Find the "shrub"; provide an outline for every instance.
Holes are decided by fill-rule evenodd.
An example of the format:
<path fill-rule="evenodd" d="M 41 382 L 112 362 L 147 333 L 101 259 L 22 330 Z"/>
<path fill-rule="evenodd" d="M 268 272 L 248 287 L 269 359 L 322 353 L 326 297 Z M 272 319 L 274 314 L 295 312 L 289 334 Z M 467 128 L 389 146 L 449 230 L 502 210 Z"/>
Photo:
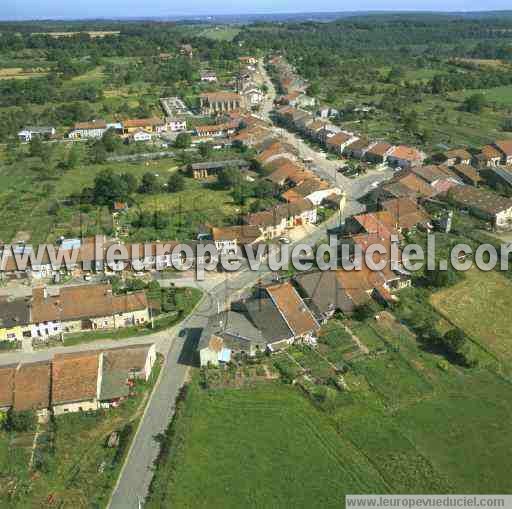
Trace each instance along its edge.
<path fill-rule="evenodd" d="M 4 423 L 4 428 L 8 431 L 26 432 L 35 430 L 37 423 L 37 419 L 35 413 L 32 411 L 15 412 L 12 409 L 8 411 L 7 418 Z"/>

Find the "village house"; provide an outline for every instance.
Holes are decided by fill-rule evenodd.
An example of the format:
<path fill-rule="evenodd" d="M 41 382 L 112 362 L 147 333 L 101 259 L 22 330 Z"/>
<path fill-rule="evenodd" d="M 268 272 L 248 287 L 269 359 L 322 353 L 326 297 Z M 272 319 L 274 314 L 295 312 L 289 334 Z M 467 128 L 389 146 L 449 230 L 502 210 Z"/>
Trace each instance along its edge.
<path fill-rule="evenodd" d="M 249 319 L 261 332 L 266 342 L 268 351 L 276 351 L 284 348 L 296 342 L 314 343 L 316 335 L 320 327 L 318 322 L 297 291 L 289 281 L 285 283 L 276 284 L 260 288 L 254 297 L 244 302 L 242 307 Z"/>
<path fill-rule="evenodd" d="M 509 192 L 512 188 L 512 166 L 498 166 L 494 167 L 490 167 L 482 169 L 479 174 L 486 182 L 489 186 L 500 192 Z"/>
<path fill-rule="evenodd" d="M 107 123 L 103 120 L 94 120 L 89 122 L 76 123 L 72 129 L 68 134 L 68 138 L 73 139 L 83 139 L 100 138 L 104 135 L 108 128 Z"/>
<path fill-rule="evenodd" d="M 267 165 L 267 170 L 274 170 L 264 178 L 274 184 L 281 187 L 287 187 L 290 185 L 297 185 L 309 178 L 315 177 L 313 173 L 306 169 L 301 165 L 284 157 L 280 157 Z"/>
<path fill-rule="evenodd" d="M 163 119 L 152 117 L 154 118 L 136 119 L 129 119 L 122 122 L 123 128 L 123 134 L 129 134 L 134 133 L 141 130 L 146 131 L 150 133 L 160 133 L 166 130 L 167 128 L 165 121 Z"/>
<path fill-rule="evenodd" d="M 416 201 L 409 198 L 397 198 L 384 201 L 381 204 L 382 210 L 387 212 L 391 215 L 392 223 L 400 233 L 404 230 L 413 230 L 419 225 L 425 226 L 430 222 L 430 217 L 423 207 L 420 206 Z"/>
<path fill-rule="evenodd" d="M 70 332 L 76 332 L 84 330 L 110 329 L 143 324 L 149 322 L 149 313 L 146 295 L 144 291 L 120 295 L 113 295 L 110 285 L 106 284 L 96 284 L 94 285 L 85 285 L 62 287 L 56 295 L 50 295 L 46 288 L 37 288 L 32 291 L 31 312 L 31 336 L 35 338 L 44 338 Z"/>
<path fill-rule="evenodd" d="M 345 131 L 343 131 L 326 138 L 325 143 L 327 148 L 331 151 L 341 156 L 347 146 L 354 142 L 358 140 L 359 138 L 353 134 Z"/>
<path fill-rule="evenodd" d="M 0 367 L 0 411 L 12 410 L 16 412 L 33 411 L 40 421 L 46 421 L 51 410 L 56 415 L 71 412 L 96 410 L 101 407 L 106 408 L 118 405 L 120 401 L 129 395 L 131 386 L 136 379 L 148 380 L 156 360 L 156 344 L 135 344 L 102 351 L 95 350 L 80 352 L 57 354 L 49 361 L 27 362 Z"/>
<path fill-rule="evenodd" d="M 317 133 L 319 141 L 322 145 L 326 146 L 327 140 L 332 137 L 341 132 L 344 132 L 341 128 L 335 125 L 328 122 L 327 122 L 322 130 Z"/>
<path fill-rule="evenodd" d="M 395 147 L 388 143 L 384 142 L 378 142 L 370 145 L 367 149 L 365 153 L 364 157 L 367 161 L 379 164 L 386 162 L 391 153 L 395 150 Z"/>
<path fill-rule="evenodd" d="M 296 161 L 295 148 L 290 145 L 276 141 L 271 141 L 273 142 L 269 145 L 256 156 L 256 160 L 263 165 L 271 163 L 277 159 L 282 158 L 288 159 L 291 161 Z"/>
<path fill-rule="evenodd" d="M 207 115 L 216 115 L 243 109 L 244 103 L 243 97 L 239 94 L 234 92 L 213 92 L 209 93 L 204 93 L 200 95 L 200 105 L 202 114 Z"/>
<path fill-rule="evenodd" d="M 29 301 L 25 298 L 13 298 L 5 296 L 0 296 L 0 341 L 21 341 L 26 333 L 31 318 Z"/>
<path fill-rule="evenodd" d="M 388 161 L 390 165 L 402 168 L 403 169 L 408 169 L 422 164 L 426 157 L 425 154 L 417 149 L 403 145 L 398 145 L 388 156 Z"/>
<path fill-rule="evenodd" d="M 444 162 L 447 166 L 464 165 L 471 165 L 472 155 L 467 150 L 463 149 L 452 149 L 445 152 L 444 156 L 446 157 L 446 161 Z"/>
<path fill-rule="evenodd" d="M 486 189 L 467 186 L 458 186 L 449 190 L 446 197 L 449 201 L 468 210 L 474 216 L 490 222 L 495 229 L 499 231 L 508 231 L 512 229 L 512 199 L 506 198 Z"/>
<path fill-rule="evenodd" d="M 200 73 L 200 80 L 203 82 L 207 82 L 212 83 L 217 82 L 217 77 L 215 72 L 213 71 L 205 71 Z"/>
<path fill-rule="evenodd" d="M 478 187 L 483 180 L 482 176 L 480 174 L 472 165 L 468 164 L 460 163 L 462 164 L 454 164 L 451 168 L 456 175 L 466 184 Z"/>
<path fill-rule="evenodd" d="M 59 415 L 64 413 L 82 411 L 93 411 L 99 408 L 98 394 L 101 384 L 101 380 L 99 376 L 99 367 L 100 351 L 84 351 L 75 353 L 57 354 L 53 357 L 51 375 L 52 380 L 51 387 L 51 404 L 54 415 Z"/>
<path fill-rule="evenodd" d="M 502 155 L 501 160 L 501 164 L 506 165 L 512 165 L 512 140 L 502 140 L 494 142 L 494 145 Z"/>
<path fill-rule="evenodd" d="M 194 179 L 199 180 L 215 176 L 222 170 L 226 168 L 235 168 L 239 170 L 249 169 L 251 165 L 247 160 L 225 160 L 223 161 L 216 161 L 200 163 L 193 163 L 188 166 L 188 171 Z"/>
<path fill-rule="evenodd" d="M 370 142 L 368 138 L 362 135 L 360 138 L 354 141 L 347 144 L 343 150 L 343 155 L 353 158 L 358 159 L 363 159 L 370 145 Z"/>
<path fill-rule="evenodd" d="M 178 132 L 185 131 L 187 128 L 187 123 L 185 119 L 173 118 L 174 117 L 169 117 L 165 120 L 168 130 L 171 132 Z"/>
<path fill-rule="evenodd" d="M 238 248 L 244 245 L 251 245 L 264 239 L 263 236 L 258 226 L 254 225 L 241 225 L 239 226 L 231 226 L 219 228 L 215 227 L 211 228 L 211 236 L 217 250 L 221 254 L 235 254 Z"/>
<path fill-rule="evenodd" d="M 101 408 L 117 407 L 123 399 L 129 396 L 133 383 L 138 379 L 148 381 L 157 357 L 155 344 L 139 344 L 105 350 L 100 354 L 98 371 L 99 377 L 99 388 L 98 401 Z"/>
<path fill-rule="evenodd" d="M 316 271 L 298 274 L 294 279 L 300 293 L 308 304 L 319 322 L 324 323 L 333 316 L 335 312 L 339 311 L 349 316 L 359 308 L 371 302 L 372 298 L 380 301 L 391 302 L 395 301 L 394 292 L 410 285 L 410 279 L 392 271 L 388 263 L 381 271 L 372 271 L 363 264 L 360 270 L 346 270 L 340 269 L 324 271 Z"/>
<path fill-rule="evenodd" d="M 427 165 L 425 166 L 416 166 L 411 168 L 410 171 L 428 183 L 432 188 L 435 194 L 439 194 L 445 192 L 452 187 L 463 183 L 462 179 L 457 176 L 451 169 L 444 165 L 436 166 L 438 165 Z"/>
<path fill-rule="evenodd" d="M 152 139 L 152 134 L 149 132 L 142 129 L 138 129 L 131 134 L 128 139 L 130 143 L 146 143 L 151 141 Z"/>
<path fill-rule="evenodd" d="M 429 198 L 436 194 L 434 190 L 426 181 L 410 171 L 400 171 L 389 181 L 384 183 L 377 189 L 375 193 L 380 198 L 403 198 L 401 197 L 411 198 L 415 200 L 421 198 Z"/>
<path fill-rule="evenodd" d="M 261 104 L 264 98 L 264 94 L 261 89 L 255 86 L 251 86 L 244 89 L 242 93 L 245 99 L 245 104 L 249 107 L 256 107 Z"/>
<path fill-rule="evenodd" d="M 346 219 L 344 227 L 344 233 L 349 234 L 367 233 L 371 234 L 376 233 L 389 238 L 393 234 L 397 234 L 397 226 L 393 219 L 393 217 L 387 210 L 374 212 L 364 213 L 351 216 Z"/>
<path fill-rule="evenodd" d="M 55 136 L 56 132 L 55 127 L 44 127 L 26 127 L 18 132 L 18 137 L 21 142 L 28 142 L 37 137 L 38 138 L 47 139 Z"/>
<path fill-rule="evenodd" d="M 314 177 L 306 180 L 294 187 L 289 189 L 283 193 L 282 198 L 290 203 L 303 199 L 307 199 L 317 206 L 321 204 L 328 197 L 334 195 L 341 195 L 342 193 L 341 189 L 333 186 L 327 182 L 317 177 Z"/>
<path fill-rule="evenodd" d="M 307 224 L 315 224 L 317 221 L 317 209 L 309 200 L 301 199 L 288 204 L 282 204 L 265 211 L 253 213 L 248 215 L 243 218 L 245 224 L 258 226 L 263 234 L 264 239 L 272 239 L 283 236 L 288 229 Z"/>
<path fill-rule="evenodd" d="M 232 361 L 235 355 L 242 355 L 253 357 L 258 352 L 265 352 L 267 343 L 261 331 L 255 326 L 251 322 L 244 313 L 230 310 L 214 316 L 210 317 L 207 326 L 203 328 L 201 334 L 198 345 L 200 365 L 205 366 L 209 365 L 214 366 Z"/>
<path fill-rule="evenodd" d="M 482 148 L 480 153 L 475 156 L 475 159 L 479 168 L 498 166 L 501 162 L 503 156 L 502 152 L 492 145 L 487 145 Z"/>
<path fill-rule="evenodd" d="M 40 361 L 42 362 L 24 363 L 20 363 L 16 368 L 14 378 L 14 395 L 12 408 L 15 412 L 34 411 L 40 421 L 46 421 L 49 415 L 50 401 L 51 375 L 51 365 L 49 361 Z"/>
<path fill-rule="evenodd" d="M 224 123 L 220 124 L 195 126 L 195 135 L 201 138 L 210 138 L 227 137 L 232 134 L 236 132 L 236 126 L 232 123 Z"/>

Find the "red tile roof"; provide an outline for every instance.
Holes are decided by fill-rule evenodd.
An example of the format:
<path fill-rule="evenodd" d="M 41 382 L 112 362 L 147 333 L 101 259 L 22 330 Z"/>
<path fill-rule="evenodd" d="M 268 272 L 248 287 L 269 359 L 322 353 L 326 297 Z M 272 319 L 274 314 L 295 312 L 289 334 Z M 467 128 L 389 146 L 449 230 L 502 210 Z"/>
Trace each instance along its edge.
<path fill-rule="evenodd" d="M 153 117 L 154 118 L 134 119 L 128 119 L 122 122 L 124 128 L 137 128 L 137 127 L 141 128 L 148 127 L 161 126 L 165 124 L 163 120 L 159 118 Z"/>
<path fill-rule="evenodd" d="M 86 352 L 66 354 L 56 354 L 52 363 L 52 383 L 51 396 L 52 404 L 59 404 L 91 400 L 96 398 L 97 394 L 98 371 L 99 365 L 99 352 L 94 351 L 92 352 Z"/>
<path fill-rule="evenodd" d="M 47 321 L 62 320 L 72 320 L 108 316 L 119 313 L 126 313 L 147 308 L 147 301 L 145 291 L 122 295 L 113 295 L 110 285 L 104 284 L 84 285 L 65 287 L 61 288 L 58 295 L 50 295 L 45 298 L 42 288 L 33 290 L 32 309 L 32 321 L 36 323 Z"/>
<path fill-rule="evenodd" d="M 391 156 L 397 159 L 409 161 L 420 161 L 424 158 L 420 151 L 415 148 L 403 145 L 399 145 L 392 151 Z"/>
<path fill-rule="evenodd" d="M 280 312 L 294 336 L 298 336 L 318 330 L 320 328 L 311 312 L 297 292 L 290 283 L 286 283 L 265 288 L 272 300 Z"/>
<path fill-rule="evenodd" d="M 14 378 L 16 367 L 16 365 L 11 365 L 7 366 L 0 366 L 0 408 L 5 407 L 11 407 L 13 403 L 14 395 Z"/>
<path fill-rule="evenodd" d="M 14 402 L 13 407 L 15 411 L 37 410 L 50 408 L 50 377 L 51 369 L 50 362 L 46 361 L 24 364 L 20 364 L 17 369 L 15 375 L 15 383 Z"/>
<path fill-rule="evenodd" d="M 501 140 L 495 142 L 496 147 L 508 157 L 512 157 L 512 140 Z"/>

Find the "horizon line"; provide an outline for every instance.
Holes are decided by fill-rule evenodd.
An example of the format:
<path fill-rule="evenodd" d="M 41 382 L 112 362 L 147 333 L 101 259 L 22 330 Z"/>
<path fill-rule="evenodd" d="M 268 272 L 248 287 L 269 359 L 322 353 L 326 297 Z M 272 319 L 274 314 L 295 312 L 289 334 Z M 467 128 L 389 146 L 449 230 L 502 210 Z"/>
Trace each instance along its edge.
<path fill-rule="evenodd" d="M 203 13 L 193 14 L 189 13 L 163 14 L 158 14 L 142 16 L 102 16 L 80 17 L 31 17 L 24 18 L 20 17 L 4 18 L 0 18 L 0 23 L 45 22 L 57 22 L 130 21 L 166 20 L 193 21 L 199 19 L 212 21 L 216 18 L 241 16 L 242 17 L 275 16 L 312 15 L 316 16 L 325 15 L 354 15 L 361 14 L 365 15 L 374 14 L 429 14 L 452 15 L 461 15 L 501 13 L 512 13 L 512 9 L 487 9 L 455 10 L 443 10 L 421 9 L 408 10 L 400 9 L 356 10 L 344 10 L 296 11 L 267 11 L 243 13 L 239 12 L 212 14 L 214 13 Z"/>

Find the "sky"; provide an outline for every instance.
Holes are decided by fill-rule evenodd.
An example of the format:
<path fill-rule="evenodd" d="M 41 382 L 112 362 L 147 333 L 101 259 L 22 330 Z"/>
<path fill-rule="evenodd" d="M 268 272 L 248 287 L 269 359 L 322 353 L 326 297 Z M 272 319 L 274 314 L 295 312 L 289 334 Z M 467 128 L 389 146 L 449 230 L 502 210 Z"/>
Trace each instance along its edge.
<path fill-rule="evenodd" d="M 306 12 L 332 12 L 378 10 L 408 10 L 459 11 L 504 10 L 511 8 L 510 0 L 417 0 L 361 0 L 357 2 L 344 4 L 338 0 L 317 0 L 313 3 L 309 0 L 247 0 L 243 2 L 235 2 L 231 0 L 110 0 L 79 0 L 74 2 L 67 0 L 0 0 L 0 20 L 33 19 L 89 18 L 106 17 L 114 18 L 129 17 L 170 16 L 190 16 L 207 15 Z"/>

